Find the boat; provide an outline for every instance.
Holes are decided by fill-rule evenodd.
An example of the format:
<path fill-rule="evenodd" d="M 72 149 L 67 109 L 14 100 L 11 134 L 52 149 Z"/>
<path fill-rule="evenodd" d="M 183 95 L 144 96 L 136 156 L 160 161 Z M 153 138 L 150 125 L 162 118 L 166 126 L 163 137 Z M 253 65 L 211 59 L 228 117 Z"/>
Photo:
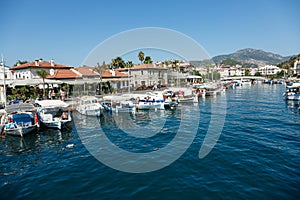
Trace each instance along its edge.
<path fill-rule="evenodd" d="M 6 114 L 1 117 L 5 118 L 0 120 L 5 122 L 4 129 L 4 133 L 7 135 L 18 136 L 22 137 L 26 135 L 34 132 L 37 131 L 38 125 L 38 119 L 36 111 L 36 109 L 33 104 L 29 103 L 21 103 L 17 104 L 7 105 L 5 109 L 6 113 Z"/>
<path fill-rule="evenodd" d="M 167 109 L 173 109 L 177 107 L 178 105 L 178 98 L 175 93 L 171 90 L 166 90 L 164 91 L 163 92 L 164 104 L 164 108 Z"/>
<path fill-rule="evenodd" d="M 201 97 L 211 96 L 215 96 L 219 94 L 220 94 L 225 91 L 225 89 L 222 84 L 220 84 L 212 82 L 208 82 L 203 84 L 199 87 L 198 88 L 197 94 L 198 98 Z"/>
<path fill-rule="evenodd" d="M 156 92 L 155 93 L 151 92 L 147 92 L 146 94 L 139 95 L 142 97 L 137 97 L 136 100 L 136 109 L 141 110 L 149 110 L 153 109 L 155 110 L 160 109 L 158 110 L 163 110 L 165 109 L 164 104 L 164 99 L 162 93 Z"/>
<path fill-rule="evenodd" d="M 103 108 L 104 111 L 113 112 L 130 112 L 134 110 L 135 108 L 134 102 L 135 98 L 130 94 L 124 94 L 120 96 L 118 95 L 108 95 L 103 97 L 103 101 L 101 104 Z"/>
<path fill-rule="evenodd" d="M 286 85 L 286 90 L 284 94 L 283 95 L 286 100 L 293 100 L 300 101 L 300 83 L 292 83 L 292 82 Z"/>
<path fill-rule="evenodd" d="M 97 98 L 93 96 L 84 96 L 82 97 L 77 99 L 76 102 L 75 109 L 81 114 L 89 116 L 100 116 L 103 108 L 100 103 L 99 103 Z"/>
<path fill-rule="evenodd" d="M 38 105 L 37 111 L 39 122 L 40 127 L 50 128 L 62 130 L 60 129 L 70 129 L 72 126 L 72 120 L 71 111 L 69 105 L 63 101 L 59 100 L 42 100 L 40 101 L 36 101 L 35 103 L 37 107 Z"/>
<path fill-rule="evenodd" d="M 134 106 L 133 102 L 128 100 L 126 101 L 127 100 L 123 100 L 121 101 L 106 101 L 101 103 L 103 104 L 101 104 L 103 108 L 103 110 L 111 112 L 113 111 L 118 112 L 128 112 L 133 111 L 131 110 L 135 107 Z"/>

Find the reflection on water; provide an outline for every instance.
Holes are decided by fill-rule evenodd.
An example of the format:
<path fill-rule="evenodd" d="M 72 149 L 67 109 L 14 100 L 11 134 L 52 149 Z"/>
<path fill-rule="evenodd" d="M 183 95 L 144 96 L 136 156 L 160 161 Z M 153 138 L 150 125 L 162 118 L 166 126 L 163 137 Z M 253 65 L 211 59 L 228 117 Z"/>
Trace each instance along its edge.
<path fill-rule="evenodd" d="M 299 108 L 300 104 L 299 101 L 286 101 L 286 106 L 291 112 L 295 113 L 300 112 Z"/>
<path fill-rule="evenodd" d="M 1 137 L 0 142 L 0 151 L 5 154 L 13 154 L 20 153 L 26 151 L 33 151 L 38 150 L 41 148 L 50 148 L 58 145 L 64 141 L 67 141 L 70 137 L 71 132 L 72 134 L 72 130 L 60 131 L 61 130 L 47 129 L 43 129 L 45 130 L 40 130 L 39 133 L 35 133 L 27 135 L 24 137 L 16 137 L 8 135 L 4 137 Z"/>

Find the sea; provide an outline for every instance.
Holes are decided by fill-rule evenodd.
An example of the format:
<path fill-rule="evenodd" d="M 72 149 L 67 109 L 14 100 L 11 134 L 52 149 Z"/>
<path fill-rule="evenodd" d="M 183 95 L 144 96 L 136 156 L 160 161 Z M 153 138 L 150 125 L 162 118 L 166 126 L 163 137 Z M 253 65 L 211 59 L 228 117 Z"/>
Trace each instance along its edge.
<path fill-rule="evenodd" d="M 45 129 L 22 138 L 6 136 L 0 138 L 0 199 L 189 199 L 300 199 L 300 122 L 299 101 L 285 101 L 282 95 L 285 90 L 285 85 L 275 85 L 260 84 L 247 87 L 238 87 L 218 96 L 199 99 L 198 103 L 181 104 L 175 109 L 166 110 L 138 111 L 131 113 L 105 113 L 99 118 L 82 116 L 74 110 L 73 114 L 74 122 L 72 129 L 62 131 Z"/>

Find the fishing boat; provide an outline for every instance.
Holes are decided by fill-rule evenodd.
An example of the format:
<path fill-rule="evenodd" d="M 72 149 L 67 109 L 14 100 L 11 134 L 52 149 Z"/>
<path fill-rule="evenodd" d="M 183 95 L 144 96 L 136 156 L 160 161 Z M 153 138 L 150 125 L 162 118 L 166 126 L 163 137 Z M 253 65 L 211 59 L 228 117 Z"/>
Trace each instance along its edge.
<path fill-rule="evenodd" d="M 167 109 L 173 109 L 177 107 L 178 103 L 178 98 L 175 93 L 171 90 L 167 90 L 163 92 L 164 104 L 164 108 Z"/>
<path fill-rule="evenodd" d="M 81 114 L 89 116 L 100 116 L 103 109 L 103 108 L 100 103 L 99 103 L 97 98 L 93 96 L 84 96 L 82 97 L 77 99 L 76 102 L 75 109 Z"/>
<path fill-rule="evenodd" d="M 286 100 L 293 100 L 300 101 L 300 83 L 291 83 L 287 84 L 285 93 L 283 95 Z"/>
<path fill-rule="evenodd" d="M 7 135 L 18 136 L 22 137 L 30 133 L 37 131 L 38 125 L 38 119 L 36 111 L 36 109 L 33 104 L 27 103 L 21 103 L 17 104 L 7 105 L 5 109 L 6 113 L 6 114 L 1 117 L 5 118 L 0 120 L 5 122 L 4 129 L 4 133 Z"/>
<path fill-rule="evenodd" d="M 106 101 L 101 103 L 103 104 L 101 104 L 103 108 L 103 110 L 111 112 L 113 111 L 118 112 L 128 112 L 133 111 L 131 110 L 135 107 L 134 106 L 133 102 L 128 100 L 129 101 L 125 101 L 125 100 L 123 101 Z"/>
<path fill-rule="evenodd" d="M 40 126 L 43 127 L 47 128 L 60 129 L 70 129 L 72 126 L 72 120 L 71 111 L 68 104 L 63 101 L 59 100 L 43 100 L 39 101 L 35 101 L 37 107 L 38 105 L 37 112 Z"/>
<path fill-rule="evenodd" d="M 162 94 L 158 92 L 152 93 L 154 92 L 147 92 L 147 93 L 143 95 L 139 95 L 142 97 L 137 97 L 136 100 L 136 109 L 141 110 L 149 110 L 151 109 L 158 110 L 156 109 L 163 110 L 165 109 L 164 104 L 164 99 Z"/>

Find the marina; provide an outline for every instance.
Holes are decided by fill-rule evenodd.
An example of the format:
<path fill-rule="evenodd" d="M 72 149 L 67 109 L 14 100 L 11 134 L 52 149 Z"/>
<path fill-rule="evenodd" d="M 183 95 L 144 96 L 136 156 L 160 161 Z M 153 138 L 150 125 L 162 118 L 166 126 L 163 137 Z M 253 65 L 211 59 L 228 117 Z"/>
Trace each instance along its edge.
<path fill-rule="evenodd" d="M 2 166 L 0 183 L 1 199 L 14 198 L 38 198 L 50 192 L 52 198 L 82 197 L 88 194 L 82 188 L 89 188 L 88 193 L 90 199 L 105 195 L 105 199 L 111 199 L 119 197 L 144 198 L 151 196 L 155 198 L 175 195 L 179 198 L 200 198 L 204 196 L 218 198 L 225 192 L 233 198 L 261 197 L 261 190 L 266 198 L 278 198 L 297 199 L 299 181 L 298 176 L 299 150 L 298 146 L 300 142 L 298 132 L 300 117 L 298 101 L 286 101 L 281 97 L 285 90 L 285 85 L 273 85 L 263 84 L 226 91 L 225 96 L 200 98 L 198 104 L 178 104 L 178 108 L 174 110 L 162 110 L 138 111 L 133 114 L 118 113 L 118 115 L 108 112 L 98 119 L 99 125 L 113 142 L 124 149 L 136 152 L 144 152 L 161 149 L 171 141 L 179 127 L 181 112 L 189 112 L 188 123 L 193 124 L 196 113 L 200 113 L 199 127 L 195 139 L 184 155 L 179 159 L 165 168 L 151 173 L 137 174 L 124 173 L 110 168 L 96 160 L 87 150 L 80 139 L 79 131 L 86 131 L 92 138 L 98 136 L 98 131 L 95 127 L 93 118 L 73 111 L 74 122 L 71 130 L 42 129 L 39 133 L 34 133 L 22 138 L 8 136 L 0 139 L 1 158 Z M 213 114 L 213 107 L 221 103 L 221 97 L 226 97 L 227 106 L 226 111 L 226 119 L 219 139 L 213 150 L 203 159 L 199 159 L 198 153 L 209 127 L 210 119 Z M 150 133 L 157 132 L 157 136 L 145 139 L 132 139 L 120 130 L 138 130 Z M 105 147 L 100 147 L 101 151 L 105 151 Z M 36 179 L 33 174 L 39 174 Z M 69 189 L 64 189 L 61 184 Z"/>

